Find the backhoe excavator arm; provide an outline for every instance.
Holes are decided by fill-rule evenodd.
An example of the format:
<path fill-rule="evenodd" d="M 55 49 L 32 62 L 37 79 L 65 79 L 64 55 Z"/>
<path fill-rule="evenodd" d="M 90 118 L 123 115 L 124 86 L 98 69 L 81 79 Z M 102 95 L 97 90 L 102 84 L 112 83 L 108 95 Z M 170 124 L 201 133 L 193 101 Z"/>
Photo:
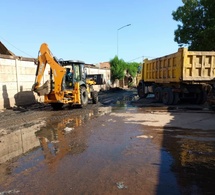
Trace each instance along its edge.
<path fill-rule="evenodd" d="M 45 69 L 47 64 L 49 64 L 54 78 L 54 93 L 56 100 L 61 100 L 64 94 L 62 87 L 63 79 L 66 72 L 66 71 L 61 65 L 57 63 L 48 47 L 49 46 L 45 43 L 43 43 L 40 48 L 40 54 L 38 57 L 38 61 L 36 75 L 35 84 L 33 85 L 32 90 L 38 93 L 38 95 L 45 95 L 49 94 L 51 89 L 50 82 L 47 82 L 43 85 L 41 85 L 41 83 L 44 73 Z"/>

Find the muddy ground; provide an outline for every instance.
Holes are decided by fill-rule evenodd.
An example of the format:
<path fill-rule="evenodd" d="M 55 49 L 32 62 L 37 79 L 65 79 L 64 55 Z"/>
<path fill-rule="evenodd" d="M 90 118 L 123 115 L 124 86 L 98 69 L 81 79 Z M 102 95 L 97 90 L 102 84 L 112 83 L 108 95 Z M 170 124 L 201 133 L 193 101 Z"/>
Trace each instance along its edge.
<path fill-rule="evenodd" d="M 172 107 L 168 107 L 154 102 L 153 98 L 138 99 L 136 89 L 114 89 L 99 93 L 99 103 L 95 105 L 90 103 L 85 109 L 66 107 L 59 111 L 53 111 L 50 106 L 41 104 L 1 111 L 0 116 L 0 195 L 7 194 L 122 194 L 203 194 L 214 194 L 215 190 L 214 182 L 215 178 L 215 126 L 214 113 L 206 104 L 199 106 L 185 103 Z"/>

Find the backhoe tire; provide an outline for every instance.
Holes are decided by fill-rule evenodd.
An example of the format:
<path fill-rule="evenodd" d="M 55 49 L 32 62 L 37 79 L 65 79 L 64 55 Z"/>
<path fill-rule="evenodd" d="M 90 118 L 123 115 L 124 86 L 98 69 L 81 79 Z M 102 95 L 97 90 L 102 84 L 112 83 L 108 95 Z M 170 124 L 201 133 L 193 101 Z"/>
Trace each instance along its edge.
<path fill-rule="evenodd" d="M 98 102 L 98 92 L 96 91 L 92 91 L 91 94 L 92 102 L 93 104 L 97 104 Z"/>
<path fill-rule="evenodd" d="M 88 102 L 88 94 L 86 88 L 87 87 L 81 86 L 80 89 L 81 102 L 81 106 L 82 108 L 87 106 Z"/>
<path fill-rule="evenodd" d="M 64 104 L 62 103 L 51 103 L 51 105 L 54 111 L 55 110 L 61 110 Z"/>

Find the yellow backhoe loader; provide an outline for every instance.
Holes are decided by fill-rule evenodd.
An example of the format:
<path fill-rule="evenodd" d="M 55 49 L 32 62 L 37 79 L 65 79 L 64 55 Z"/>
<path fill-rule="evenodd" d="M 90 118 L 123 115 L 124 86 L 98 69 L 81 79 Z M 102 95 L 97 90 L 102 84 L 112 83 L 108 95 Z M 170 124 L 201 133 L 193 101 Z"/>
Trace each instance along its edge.
<path fill-rule="evenodd" d="M 93 90 L 93 85 L 96 84 L 93 80 L 86 79 L 86 71 L 85 66 L 84 68 L 85 63 L 81 61 L 65 60 L 58 60 L 53 56 L 46 43 L 43 43 L 40 48 L 39 54 L 36 63 L 37 66 L 35 82 L 31 89 L 40 96 L 44 96 L 44 103 L 50 104 L 55 109 L 61 109 L 64 104 L 75 105 L 82 107 L 84 107 L 88 104 L 88 100 L 91 99 L 93 104 L 96 104 L 98 101 L 98 92 Z M 49 72 L 50 78 L 43 84 L 41 84 L 47 64 L 51 67 Z"/>

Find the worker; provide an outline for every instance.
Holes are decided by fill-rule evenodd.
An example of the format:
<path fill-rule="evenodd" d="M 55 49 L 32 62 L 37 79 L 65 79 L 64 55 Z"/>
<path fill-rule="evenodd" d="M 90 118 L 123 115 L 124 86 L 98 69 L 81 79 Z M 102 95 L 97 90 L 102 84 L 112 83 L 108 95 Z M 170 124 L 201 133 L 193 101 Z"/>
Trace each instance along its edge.
<path fill-rule="evenodd" d="M 72 69 L 68 68 L 66 68 L 66 81 L 68 81 L 72 82 L 73 73 Z"/>
<path fill-rule="evenodd" d="M 66 78 L 65 79 L 67 88 L 68 87 L 72 87 L 73 79 L 73 73 L 72 69 L 68 68 L 66 68 Z"/>

